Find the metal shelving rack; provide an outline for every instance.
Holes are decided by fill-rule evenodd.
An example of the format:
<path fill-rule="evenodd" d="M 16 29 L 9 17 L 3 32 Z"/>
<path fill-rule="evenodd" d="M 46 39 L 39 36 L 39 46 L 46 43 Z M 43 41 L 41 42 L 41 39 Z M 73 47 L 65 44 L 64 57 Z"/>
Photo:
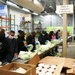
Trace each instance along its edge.
<path fill-rule="evenodd" d="M 15 14 L 13 19 L 12 20 L 11 15 L 9 17 L 5 16 L 0 16 L 0 28 L 2 28 L 9 31 L 13 28 L 11 27 L 14 26 L 14 32 L 15 30 Z M 13 25 L 12 23 L 13 20 Z"/>
<path fill-rule="evenodd" d="M 20 29 L 24 30 L 26 32 L 24 33 L 29 33 L 31 28 L 30 27 L 31 22 L 29 21 L 22 21 L 20 24 Z"/>

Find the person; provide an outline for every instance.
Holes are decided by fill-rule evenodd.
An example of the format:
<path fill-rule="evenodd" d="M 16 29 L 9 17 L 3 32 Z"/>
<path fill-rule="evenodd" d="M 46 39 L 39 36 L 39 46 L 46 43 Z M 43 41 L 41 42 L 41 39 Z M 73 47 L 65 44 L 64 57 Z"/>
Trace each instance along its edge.
<path fill-rule="evenodd" d="M 48 36 L 48 40 L 50 41 L 56 39 L 54 32 L 55 31 L 50 31 L 50 32 Z"/>
<path fill-rule="evenodd" d="M 48 40 L 48 34 L 45 30 L 44 33 L 45 35 L 44 36 L 45 40 Z"/>
<path fill-rule="evenodd" d="M 15 32 L 12 30 L 11 30 L 8 37 L 7 36 L 7 41 L 9 46 L 8 51 L 6 56 L 6 60 L 7 62 L 11 62 L 13 58 L 18 56 L 18 49 L 17 40 L 13 37 L 15 36 Z"/>
<path fill-rule="evenodd" d="M 5 37 L 5 30 L 4 29 L 0 29 L 0 61 L 4 61 L 8 50 L 8 43 Z"/>
<path fill-rule="evenodd" d="M 59 39 L 60 37 L 59 33 L 60 31 L 61 30 L 57 30 L 56 35 L 56 39 Z"/>
<path fill-rule="evenodd" d="M 46 41 L 44 37 L 45 33 L 44 35 L 44 31 L 43 31 L 41 32 L 40 33 L 40 34 L 38 38 L 38 40 L 40 43 L 41 44 L 45 44 Z"/>
<path fill-rule="evenodd" d="M 18 45 L 18 55 L 21 50 L 24 51 L 28 51 L 24 44 L 24 39 L 25 41 L 24 36 L 25 35 L 24 31 L 19 30 L 19 34 L 17 39 Z"/>
<path fill-rule="evenodd" d="M 54 31 L 50 31 L 49 35 L 49 39 L 48 37 L 49 41 L 51 41 L 55 39 L 56 39 L 56 37 Z M 57 51 L 58 53 L 58 46 L 56 46 L 52 51 L 53 55 L 55 50 L 56 53 Z"/>
<path fill-rule="evenodd" d="M 33 45 L 33 49 L 30 51 L 34 51 L 35 49 L 35 35 L 36 33 L 34 31 L 32 32 L 31 33 L 26 39 L 26 41 L 28 45 L 31 44 Z"/>

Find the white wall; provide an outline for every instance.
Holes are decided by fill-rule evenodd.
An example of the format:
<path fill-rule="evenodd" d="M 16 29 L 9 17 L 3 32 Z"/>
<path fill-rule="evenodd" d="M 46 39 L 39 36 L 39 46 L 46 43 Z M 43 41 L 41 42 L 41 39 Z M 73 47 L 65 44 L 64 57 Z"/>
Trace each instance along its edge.
<path fill-rule="evenodd" d="M 48 16 L 44 16 L 43 19 L 43 23 L 42 28 L 44 28 L 48 26 L 50 26 L 50 15 L 46 15 Z"/>
<path fill-rule="evenodd" d="M 43 21 L 42 28 L 45 28 L 49 26 L 63 26 L 63 18 L 62 18 L 58 15 L 53 14 L 51 15 L 47 15 L 43 17 Z M 68 15 L 68 26 L 72 26 L 73 24 L 73 19 L 72 15 Z"/>
<path fill-rule="evenodd" d="M 24 11 L 23 11 L 20 9 L 12 7 L 9 7 L 9 14 L 11 14 L 11 18 L 13 19 L 15 14 L 15 25 L 18 25 L 18 31 L 20 28 L 20 23 L 22 19 L 22 17 L 25 17 L 25 21 L 31 21 L 31 14 L 28 14 Z M 29 27 L 27 27 L 31 29 L 32 28 L 30 23 L 30 25 L 28 24 Z M 27 25 L 27 24 L 26 23 L 26 25 Z M 24 30 L 25 30 L 25 29 L 24 28 Z"/>
<path fill-rule="evenodd" d="M 47 15 L 43 17 L 43 23 L 42 27 L 44 28 L 50 26 L 62 26 L 62 18 L 57 15 Z"/>
<path fill-rule="evenodd" d="M 11 14 L 12 19 L 14 14 L 15 16 L 15 24 L 18 25 L 20 24 L 20 18 L 21 12 L 17 11 L 16 8 L 10 7 L 9 10 L 9 14 Z"/>
<path fill-rule="evenodd" d="M 10 7 L 9 10 L 9 14 L 14 15 L 15 15 L 15 24 L 18 25 L 20 24 L 21 18 L 22 17 L 24 16 L 26 21 L 31 21 L 31 15 L 30 14 L 26 14 L 25 12 L 21 10 L 16 8 Z"/>

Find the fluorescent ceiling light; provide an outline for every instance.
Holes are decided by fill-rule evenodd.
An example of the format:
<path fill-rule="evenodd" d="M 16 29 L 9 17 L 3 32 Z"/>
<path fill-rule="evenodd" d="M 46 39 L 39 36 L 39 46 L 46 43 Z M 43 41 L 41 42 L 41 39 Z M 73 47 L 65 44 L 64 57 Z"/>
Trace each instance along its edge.
<path fill-rule="evenodd" d="M 28 9 L 24 8 L 21 9 L 25 11 L 27 12 L 30 12 Z"/>
<path fill-rule="evenodd" d="M 28 0 L 31 1 L 33 0 Z"/>
<path fill-rule="evenodd" d="M 62 18 L 63 19 L 62 15 L 58 15 Z"/>
<path fill-rule="evenodd" d="M 49 5 L 51 6 L 48 7 L 54 9 L 53 6 Z"/>
<path fill-rule="evenodd" d="M 53 8 L 51 5 L 48 7 Z"/>
<path fill-rule="evenodd" d="M 45 16 L 40 15 L 40 17 L 44 18 L 43 17 Z"/>
<path fill-rule="evenodd" d="M 47 13 L 46 10 L 45 13 Z"/>
<path fill-rule="evenodd" d="M 36 0 L 32 1 L 36 4 L 38 4 L 38 1 Z"/>
<path fill-rule="evenodd" d="M 17 5 L 9 1 L 6 1 L 6 4 L 12 6 L 19 8 Z"/>
<path fill-rule="evenodd" d="M 59 15 L 61 14 L 56 11 L 55 12 L 55 13 Z"/>
<path fill-rule="evenodd" d="M 60 16 L 58 17 L 61 17 L 63 19 L 62 15 L 61 15 L 56 11 L 54 12 Z"/>
<path fill-rule="evenodd" d="M 60 15 L 59 15 L 60 17 L 62 16 Z"/>
<path fill-rule="evenodd" d="M 31 14 L 37 15 L 38 15 L 38 14 L 34 12 Z"/>

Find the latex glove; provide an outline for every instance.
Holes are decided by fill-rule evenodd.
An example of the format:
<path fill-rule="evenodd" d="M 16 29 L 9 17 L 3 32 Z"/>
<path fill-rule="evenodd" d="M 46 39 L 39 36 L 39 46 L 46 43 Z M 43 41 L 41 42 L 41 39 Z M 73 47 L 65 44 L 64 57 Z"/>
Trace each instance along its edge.
<path fill-rule="evenodd" d="M 16 53 L 14 53 L 14 57 L 18 57 L 18 54 Z"/>

